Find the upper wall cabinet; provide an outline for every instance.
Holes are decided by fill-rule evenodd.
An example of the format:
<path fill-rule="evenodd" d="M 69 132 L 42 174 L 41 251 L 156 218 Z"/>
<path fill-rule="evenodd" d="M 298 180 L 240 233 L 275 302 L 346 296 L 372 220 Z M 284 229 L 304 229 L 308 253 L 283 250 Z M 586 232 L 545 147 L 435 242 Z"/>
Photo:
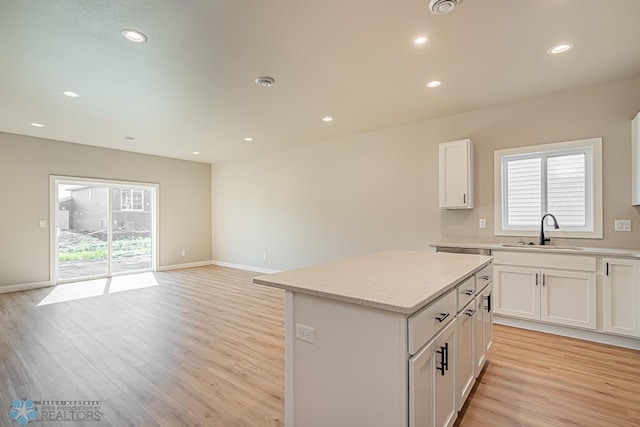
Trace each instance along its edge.
<path fill-rule="evenodd" d="M 640 114 L 639 112 L 632 121 L 632 205 L 640 205 Z"/>
<path fill-rule="evenodd" d="M 439 207 L 445 209 L 470 209 L 474 207 L 474 185 L 473 181 L 474 173 L 474 154 L 473 143 L 469 138 L 464 140 L 442 143 L 439 146 Z"/>

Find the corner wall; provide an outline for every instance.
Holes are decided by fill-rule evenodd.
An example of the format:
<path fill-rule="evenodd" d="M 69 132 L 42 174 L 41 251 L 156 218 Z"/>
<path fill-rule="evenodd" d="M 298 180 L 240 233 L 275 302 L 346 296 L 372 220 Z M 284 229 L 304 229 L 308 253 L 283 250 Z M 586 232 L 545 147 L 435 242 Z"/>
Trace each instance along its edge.
<path fill-rule="evenodd" d="M 640 76 L 572 91 L 559 93 L 429 121 L 423 121 L 303 146 L 247 160 L 214 165 L 212 171 L 213 203 L 213 258 L 220 261 L 276 269 L 294 268 L 350 256 L 394 248 L 424 250 L 430 242 L 444 240 L 500 242 L 519 239 L 493 236 L 493 150 L 602 136 L 603 142 L 604 240 L 556 239 L 559 244 L 603 247 L 640 248 L 640 210 L 631 206 L 630 121 L 640 109 Z M 468 211 L 447 211 L 438 209 L 438 142 L 472 138 L 475 145 L 475 178 L 476 208 Z M 627 233 L 613 232 L 613 219 L 632 219 L 634 231 Z M 487 218 L 487 229 L 478 229 L 479 218 Z"/>
<path fill-rule="evenodd" d="M 5 133 L 0 134 L 0 286 L 29 284 L 49 281 L 49 239 L 53 218 L 49 218 L 49 175 L 57 175 L 155 183 L 159 184 L 159 266 L 210 261 L 211 257 L 211 166 L 207 164 L 101 148 Z M 39 219 L 48 219 L 47 228 L 39 228 Z M 187 253 L 185 257 L 180 256 L 181 249 L 186 249 Z"/>

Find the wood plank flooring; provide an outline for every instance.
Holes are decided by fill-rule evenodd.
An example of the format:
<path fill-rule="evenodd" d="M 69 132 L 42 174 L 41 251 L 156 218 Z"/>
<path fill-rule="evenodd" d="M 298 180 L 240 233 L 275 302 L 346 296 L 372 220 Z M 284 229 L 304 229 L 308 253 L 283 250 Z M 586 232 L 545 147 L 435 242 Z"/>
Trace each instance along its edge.
<path fill-rule="evenodd" d="M 157 273 L 134 279 L 146 286 L 129 290 L 116 277 L 88 293 L 93 297 L 73 299 L 77 284 L 10 294 L 0 294 L 0 426 L 16 425 L 8 419 L 8 406 L 16 397 L 36 400 L 73 400 L 86 399 L 103 401 L 104 422 L 40 422 L 37 426 L 209 426 L 240 427 L 283 426 L 284 398 L 284 292 L 251 284 L 253 273 L 215 266 Z M 640 352 L 521 330 L 496 325 L 494 346 L 488 365 L 456 425 L 463 426 L 640 426 Z"/>

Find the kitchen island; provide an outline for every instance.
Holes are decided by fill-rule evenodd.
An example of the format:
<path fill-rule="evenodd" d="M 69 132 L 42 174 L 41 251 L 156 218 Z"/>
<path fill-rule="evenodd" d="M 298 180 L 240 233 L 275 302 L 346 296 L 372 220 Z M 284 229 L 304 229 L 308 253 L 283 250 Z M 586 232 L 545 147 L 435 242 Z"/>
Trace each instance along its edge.
<path fill-rule="evenodd" d="M 490 304 L 491 256 L 401 251 L 390 251 L 253 278 L 254 283 L 286 290 L 285 327 L 285 417 L 287 427 L 361 426 L 374 427 L 452 425 L 485 360 L 486 351 L 490 345 L 491 329 Z M 471 380 L 452 372 L 460 366 L 471 373 Z M 458 330 L 462 324 L 468 325 L 466 332 Z"/>

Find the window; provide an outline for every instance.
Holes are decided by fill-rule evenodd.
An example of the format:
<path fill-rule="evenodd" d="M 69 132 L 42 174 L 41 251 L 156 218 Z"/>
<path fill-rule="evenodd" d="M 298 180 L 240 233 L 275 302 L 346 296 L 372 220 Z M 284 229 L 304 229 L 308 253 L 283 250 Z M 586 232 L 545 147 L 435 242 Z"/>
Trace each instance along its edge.
<path fill-rule="evenodd" d="M 142 189 L 126 189 L 122 188 L 121 191 L 121 211 L 144 211 L 144 198 Z"/>
<path fill-rule="evenodd" d="M 601 138 L 550 144 L 506 150 L 495 151 L 496 235 L 509 235 L 524 236 L 535 235 L 539 230 L 541 217 L 546 213 L 552 213 L 557 219 L 561 229 L 553 232 L 554 236 L 567 237 L 602 238 L 602 193 L 601 162 Z"/>

